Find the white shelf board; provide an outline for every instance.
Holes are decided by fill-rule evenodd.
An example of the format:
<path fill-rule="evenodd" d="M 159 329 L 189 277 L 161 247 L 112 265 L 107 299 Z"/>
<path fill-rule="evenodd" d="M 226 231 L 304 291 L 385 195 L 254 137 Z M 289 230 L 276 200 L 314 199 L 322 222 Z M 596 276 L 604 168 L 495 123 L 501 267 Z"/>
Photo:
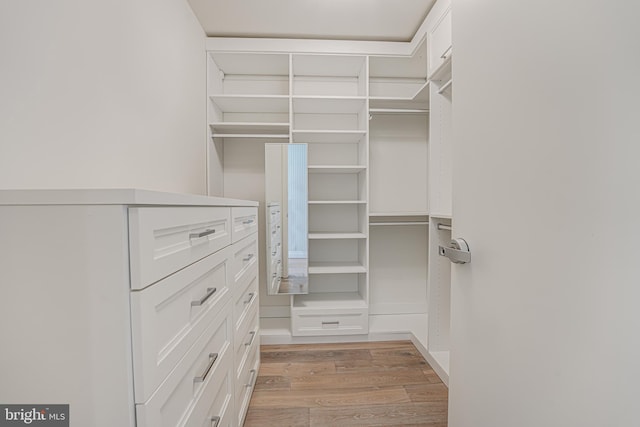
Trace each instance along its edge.
<path fill-rule="evenodd" d="M 213 134 L 213 138 L 231 138 L 252 139 L 250 138 L 259 139 L 271 139 L 288 140 L 289 134 L 259 134 L 249 133 L 247 134 Z"/>
<path fill-rule="evenodd" d="M 359 263 L 355 262 L 309 262 L 308 271 L 309 274 L 337 274 L 360 273 L 366 273 L 366 267 Z"/>
<path fill-rule="evenodd" d="M 292 142 L 297 143 L 356 143 L 363 139 L 366 135 L 366 130 L 292 130 Z"/>
<path fill-rule="evenodd" d="M 357 97 L 352 97 L 306 96 L 295 96 L 292 98 L 293 104 L 293 113 L 322 114 L 356 114 L 364 111 L 366 101 L 366 97 L 361 96 Z"/>
<path fill-rule="evenodd" d="M 368 217 L 390 217 L 413 216 L 422 216 L 427 217 L 429 213 L 425 212 L 370 212 Z"/>
<path fill-rule="evenodd" d="M 308 239 L 312 240 L 315 239 L 366 239 L 366 233 L 338 233 L 323 232 L 319 233 L 308 233 Z"/>
<path fill-rule="evenodd" d="M 308 165 L 308 173 L 311 174 L 339 173 L 349 174 L 358 173 L 366 170 L 366 166 L 356 165 Z"/>
<path fill-rule="evenodd" d="M 275 123 L 253 122 L 217 122 L 209 124 L 211 131 L 215 134 L 221 133 L 222 134 L 246 134 L 250 133 L 273 134 L 281 134 L 288 133 L 290 128 L 289 123 Z"/>
<path fill-rule="evenodd" d="M 310 205 L 339 205 L 360 204 L 366 204 L 367 202 L 363 200 L 309 200 L 308 203 Z"/>
<path fill-rule="evenodd" d="M 427 81 L 420 86 L 412 96 L 402 97 L 380 96 L 370 96 L 370 110 L 379 109 L 422 109 L 429 110 L 429 82 Z"/>
<path fill-rule="evenodd" d="M 267 113 L 288 113 L 289 109 L 289 96 L 285 95 L 211 95 L 210 99 L 224 112 Z"/>
<path fill-rule="evenodd" d="M 342 309 L 347 308 L 367 308 L 366 302 L 361 295 L 355 292 L 338 292 L 334 293 L 314 293 L 303 295 L 296 295 L 292 307 L 294 309 L 299 309 L 338 308 Z"/>

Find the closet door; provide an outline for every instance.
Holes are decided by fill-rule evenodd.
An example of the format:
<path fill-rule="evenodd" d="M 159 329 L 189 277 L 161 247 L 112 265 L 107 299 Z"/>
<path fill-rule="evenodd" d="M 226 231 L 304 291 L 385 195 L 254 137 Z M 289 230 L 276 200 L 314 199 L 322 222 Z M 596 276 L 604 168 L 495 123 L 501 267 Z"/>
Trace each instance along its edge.
<path fill-rule="evenodd" d="M 489 1 L 455 0 L 453 7 L 455 55 L 454 127 L 454 237 L 465 237 L 471 249 L 471 264 L 452 266 L 451 367 L 449 425 L 457 427 L 640 426 L 640 414 L 637 409 L 637 384 L 640 379 L 640 347 L 638 337 L 640 325 L 639 246 L 636 239 L 640 234 L 638 186 L 640 179 L 640 132 L 637 120 L 640 66 L 638 51 L 640 6 L 637 2 L 580 0 L 530 2 Z"/>

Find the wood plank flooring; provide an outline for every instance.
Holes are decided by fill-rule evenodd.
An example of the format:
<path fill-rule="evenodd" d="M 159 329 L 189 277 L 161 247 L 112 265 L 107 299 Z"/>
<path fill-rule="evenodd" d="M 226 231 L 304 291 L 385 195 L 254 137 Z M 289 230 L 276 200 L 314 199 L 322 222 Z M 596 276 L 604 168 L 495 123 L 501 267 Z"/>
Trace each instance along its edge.
<path fill-rule="evenodd" d="M 392 342 L 283 345 L 269 345 L 261 347 L 261 367 L 245 422 L 244 427 L 286 426 L 315 427 L 338 426 L 411 426 L 447 427 L 448 390 L 410 341 L 390 341 Z"/>

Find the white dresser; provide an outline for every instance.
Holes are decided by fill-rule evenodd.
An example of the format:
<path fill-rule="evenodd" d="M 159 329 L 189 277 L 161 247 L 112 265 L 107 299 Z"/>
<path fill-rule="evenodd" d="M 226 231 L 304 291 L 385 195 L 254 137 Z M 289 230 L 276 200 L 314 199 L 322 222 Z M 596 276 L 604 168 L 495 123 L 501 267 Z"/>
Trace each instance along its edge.
<path fill-rule="evenodd" d="M 41 404 L 69 404 L 71 426 L 168 426 L 242 426 L 259 366 L 258 279 L 257 202 L 136 190 L 0 190 L 0 336 L 3 342 L 0 354 L 0 403 Z"/>

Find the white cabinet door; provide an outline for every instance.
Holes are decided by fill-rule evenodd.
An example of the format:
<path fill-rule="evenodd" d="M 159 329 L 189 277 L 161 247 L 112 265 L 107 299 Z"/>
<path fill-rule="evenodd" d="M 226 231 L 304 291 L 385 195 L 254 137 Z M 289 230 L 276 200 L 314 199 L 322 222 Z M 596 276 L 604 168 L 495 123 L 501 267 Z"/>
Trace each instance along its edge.
<path fill-rule="evenodd" d="M 640 6 L 639 2 L 580 0 L 534 2 L 454 0 L 455 83 L 454 104 L 454 237 L 465 237 L 471 248 L 471 264 L 452 266 L 451 356 L 449 425 L 457 427 L 640 426 L 637 385 L 640 375 L 640 309 L 640 246 L 637 241 L 640 231 L 640 152 L 638 118 L 640 59 L 638 48 Z"/>

